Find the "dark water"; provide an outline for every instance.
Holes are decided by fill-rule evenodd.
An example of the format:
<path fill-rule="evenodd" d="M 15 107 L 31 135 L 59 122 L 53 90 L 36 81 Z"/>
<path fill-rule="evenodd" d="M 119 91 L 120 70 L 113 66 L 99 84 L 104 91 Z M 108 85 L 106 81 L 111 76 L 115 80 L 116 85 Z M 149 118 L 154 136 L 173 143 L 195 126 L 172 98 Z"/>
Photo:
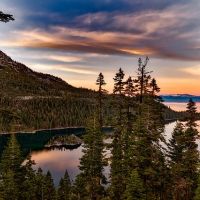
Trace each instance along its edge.
<path fill-rule="evenodd" d="M 79 161 L 83 154 L 82 152 L 83 146 L 80 146 L 79 148 L 72 150 L 67 150 L 63 151 L 59 150 L 46 150 L 34 151 L 31 153 L 33 161 L 34 159 L 36 163 L 35 169 L 39 168 L 40 167 L 45 171 L 50 170 L 54 178 L 54 183 L 57 185 L 60 179 L 64 174 L 66 169 L 67 169 L 70 175 L 72 181 L 74 181 L 77 174 L 80 172 L 78 167 L 80 162 Z M 167 141 L 171 138 L 171 134 L 176 124 L 176 122 L 172 122 L 172 123 L 166 125 L 164 134 Z M 109 178 L 109 166 L 104 169 L 104 172 L 107 178 L 108 176 Z M 111 153 L 107 150 L 106 153 L 108 157 Z M 200 125 L 200 121 L 196 122 Z M 106 142 L 110 142 L 108 139 Z M 200 149 L 200 144 L 199 146 L 199 151 Z"/>
<path fill-rule="evenodd" d="M 79 172 L 79 168 L 78 168 L 80 161 L 81 156 L 82 158 L 83 152 L 82 154 L 83 144 L 77 148 L 72 147 L 69 149 L 64 148 L 60 149 L 56 148 L 52 149 L 47 149 L 44 147 L 49 141 L 49 140 L 55 136 L 71 135 L 73 134 L 79 137 L 83 136 L 85 132 L 85 128 L 68 128 L 66 129 L 48 130 L 38 131 L 34 133 L 21 133 L 17 134 L 17 139 L 20 144 L 21 148 L 24 158 L 29 154 L 32 156 L 32 160 L 34 160 L 36 164 L 33 168 L 37 170 L 40 166 L 45 173 L 49 170 L 52 174 L 54 181 L 55 185 L 58 185 L 59 181 L 63 177 L 66 170 L 67 170 L 70 176 L 72 182 L 74 181 L 76 176 Z M 2 153 L 10 136 L 11 135 L 0 135 L 0 157 Z M 110 127 L 103 129 L 103 132 L 108 135 L 114 130 Z M 108 178 L 109 168 L 110 167 L 106 167 L 104 173 Z M 106 150 L 106 154 L 110 155 L 109 150 L 104 149 Z M 108 139 L 104 141 L 109 144 L 110 140 Z"/>
<path fill-rule="evenodd" d="M 34 161 L 35 159 L 36 164 L 33 169 L 38 169 L 36 168 L 41 167 L 42 168 L 44 172 L 50 171 L 54 179 L 55 186 L 56 185 L 58 185 L 60 178 L 64 176 L 65 171 L 67 170 L 70 176 L 71 181 L 74 181 L 77 174 L 80 172 L 78 167 L 79 165 L 79 160 L 83 154 L 82 152 L 83 146 L 80 146 L 79 148 L 71 150 L 60 150 L 56 149 L 52 150 L 45 150 L 35 151 L 31 152 L 32 158 Z"/>

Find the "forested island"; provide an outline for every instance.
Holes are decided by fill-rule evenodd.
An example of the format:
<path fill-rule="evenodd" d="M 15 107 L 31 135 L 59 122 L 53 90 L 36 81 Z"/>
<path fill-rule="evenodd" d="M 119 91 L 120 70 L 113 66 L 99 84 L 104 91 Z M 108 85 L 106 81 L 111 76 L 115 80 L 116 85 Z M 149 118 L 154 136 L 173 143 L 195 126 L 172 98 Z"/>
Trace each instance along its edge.
<path fill-rule="evenodd" d="M 178 113 L 168 108 L 162 103 L 162 99 L 159 95 L 160 89 L 148 66 L 149 58 L 144 59 L 138 58 L 138 70 L 132 79 L 132 73 L 126 81 L 124 72 L 121 67 L 113 78 L 113 94 L 108 94 L 104 87 L 106 83 L 103 72 L 99 73 L 96 82 L 99 91 L 93 91 L 88 89 L 76 88 L 56 77 L 35 72 L 23 65 L 14 61 L 0 51 L 0 83 L 1 87 L 0 112 L 0 126 L 1 132 L 11 132 L 25 130 L 71 126 L 84 126 L 86 130 L 83 138 L 83 155 L 80 161 L 80 173 L 76 178 L 75 182 L 71 182 L 67 170 L 59 185 L 55 188 L 51 172 L 43 173 L 42 169 L 34 170 L 35 163 L 29 154 L 25 159 L 15 134 L 11 134 L 1 156 L 0 165 L 0 200 L 172 200 L 200 200 L 200 185 L 199 154 L 197 142 L 199 138 L 196 121 L 198 117 L 196 105 L 191 98 L 188 103 L 186 112 Z M 181 119 L 185 119 L 184 123 L 179 120 L 168 143 L 164 137 L 164 126 L 167 119 Z M 109 145 L 104 143 L 105 135 L 102 130 L 105 125 L 112 125 L 114 130 L 111 136 L 112 141 Z M 6 22 L 13 19 L 13 17 L 0 12 L 0 21 Z M 103 172 L 105 166 L 110 166 L 110 175 L 107 179 Z M 107 158 L 104 153 L 105 146 L 111 151 L 111 157 Z M 65 143 L 67 138 L 57 138 L 58 142 Z M 49 142 L 49 146 L 55 144 L 55 140 Z"/>

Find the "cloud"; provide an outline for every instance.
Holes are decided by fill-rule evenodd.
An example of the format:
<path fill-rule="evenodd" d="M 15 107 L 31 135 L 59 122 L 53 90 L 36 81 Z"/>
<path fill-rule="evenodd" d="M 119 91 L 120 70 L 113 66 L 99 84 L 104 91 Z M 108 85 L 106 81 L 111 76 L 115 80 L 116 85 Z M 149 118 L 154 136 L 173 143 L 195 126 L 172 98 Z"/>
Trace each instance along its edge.
<path fill-rule="evenodd" d="M 197 79 L 195 75 L 195 68 L 187 66 L 197 66 L 197 63 L 200 59 L 200 4 L 199 0 L 181 0 L 177 1 L 171 0 L 166 1 L 156 0 L 84 0 L 62 0 L 54 1 L 50 0 L 38 1 L 17 0 L 17 3 L 11 0 L 1 0 L 0 5 L 2 9 L 15 15 L 16 21 L 8 24 L 0 24 L 0 39 L 1 49 L 11 52 L 11 56 L 33 67 L 36 63 L 37 70 L 52 73 L 71 81 L 79 80 L 80 74 L 85 74 L 81 80 L 93 76 L 93 83 L 96 77 L 95 73 L 101 71 L 105 72 L 111 83 L 114 72 L 118 67 L 125 67 L 125 70 L 131 73 L 137 68 L 137 57 L 148 55 L 155 61 L 155 69 L 157 76 L 163 78 L 167 76 L 172 76 L 174 80 L 181 75 L 185 78 L 189 77 Z M 173 75 L 170 74 L 173 68 Z M 76 85 L 81 82 L 77 81 Z"/>
<path fill-rule="evenodd" d="M 200 66 L 194 66 L 190 67 L 187 67 L 182 69 L 183 72 L 188 73 L 188 74 L 194 76 L 192 77 L 196 77 L 199 78 L 200 74 Z"/>

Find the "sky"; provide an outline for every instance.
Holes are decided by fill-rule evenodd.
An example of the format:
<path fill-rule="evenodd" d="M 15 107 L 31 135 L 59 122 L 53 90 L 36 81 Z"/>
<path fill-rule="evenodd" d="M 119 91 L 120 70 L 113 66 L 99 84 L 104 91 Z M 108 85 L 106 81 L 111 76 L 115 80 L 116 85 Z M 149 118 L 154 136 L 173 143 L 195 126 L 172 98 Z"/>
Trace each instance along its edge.
<path fill-rule="evenodd" d="M 95 82 L 99 72 L 103 73 L 107 83 L 106 89 L 112 92 L 113 84 L 113 77 L 120 67 L 124 70 L 126 77 L 131 76 L 136 77 L 137 63 L 139 57 L 149 56 L 150 60 L 148 66 L 150 71 L 153 71 L 152 76 L 156 78 L 161 90 L 161 94 L 175 94 L 186 93 L 200 95 L 200 12 L 200 0 L 194 0 L 95 0 L 36 0 L 32 1 L 22 0 L 0 0 L 0 11 L 13 14 L 15 18 L 14 22 L 0 24 L 0 49 L 10 56 L 14 59 L 25 64 L 33 70 L 54 75 L 60 77 L 70 84 L 79 87 L 85 87 L 93 89 L 97 88 Z"/>

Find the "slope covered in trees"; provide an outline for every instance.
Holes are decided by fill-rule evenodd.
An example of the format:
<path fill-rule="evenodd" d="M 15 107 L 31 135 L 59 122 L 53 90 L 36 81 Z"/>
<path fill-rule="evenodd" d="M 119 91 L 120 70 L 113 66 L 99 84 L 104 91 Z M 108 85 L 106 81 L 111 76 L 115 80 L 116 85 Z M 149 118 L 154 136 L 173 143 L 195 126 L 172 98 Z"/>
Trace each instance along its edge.
<path fill-rule="evenodd" d="M 76 88 L 70 85 L 61 79 L 51 75 L 35 72 L 22 64 L 14 61 L 0 50 L 0 84 L 1 88 L 0 93 L 0 132 L 15 131 L 55 128 L 73 126 L 84 126 L 86 123 L 86 119 L 90 116 L 98 102 L 100 103 L 99 115 L 103 118 L 104 116 L 104 125 L 114 125 L 115 117 L 114 117 L 119 111 L 117 107 L 121 105 L 121 111 L 123 106 L 121 103 L 122 94 L 116 98 L 112 95 L 106 94 L 106 91 L 102 87 L 105 83 L 101 73 L 98 78 L 97 83 L 100 93 L 91 90 L 80 88 Z M 132 80 L 130 76 L 126 83 L 122 82 L 115 83 L 115 93 L 117 94 L 119 89 L 124 86 L 126 94 L 126 101 L 128 101 L 132 98 L 138 98 L 138 95 L 133 95 L 135 88 L 134 81 L 137 81 L 136 86 L 139 82 L 136 80 Z M 177 113 L 165 107 L 165 111 L 164 113 L 166 119 L 177 118 L 183 116 L 183 113 Z M 145 93 L 145 89 L 146 85 L 144 83 L 142 91 Z M 153 91 L 157 88 L 154 85 Z M 118 77 L 116 77 L 116 81 L 118 81 Z M 131 109 L 131 105 L 129 105 L 129 109 Z M 104 104 L 102 101 L 104 98 Z M 113 106 L 115 103 L 116 107 Z M 146 76 L 145 71 L 144 74 Z"/>

